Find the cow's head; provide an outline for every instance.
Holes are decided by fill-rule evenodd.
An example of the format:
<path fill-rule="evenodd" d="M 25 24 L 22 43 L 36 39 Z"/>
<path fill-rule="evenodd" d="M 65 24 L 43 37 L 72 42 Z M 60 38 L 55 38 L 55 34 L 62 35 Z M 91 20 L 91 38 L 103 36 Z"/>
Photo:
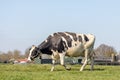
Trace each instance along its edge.
<path fill-rule="evenodd" d="M 39 49 L 35 46 L 34 45 L 30 48 L 29 52 L 28 61 L 33 61 L 36 57 L 40 57 L 41 58 Z"/>

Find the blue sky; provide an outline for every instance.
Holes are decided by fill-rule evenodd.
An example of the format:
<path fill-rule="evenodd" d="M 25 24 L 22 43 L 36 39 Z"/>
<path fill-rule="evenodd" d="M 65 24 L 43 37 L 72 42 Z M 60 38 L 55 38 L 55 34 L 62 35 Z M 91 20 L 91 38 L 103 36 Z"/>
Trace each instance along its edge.
<path fill-rule="evenodd" d="M 120 36 L 119 38 L 120 30 L 120 0 L 58 0 L 9 0 L 0 0 L 0 51 L 5 52 L 9 51 L 9 50 L 13 51 L 15 49 L 21 50 L 23 54 L 27 47 L 29 47 L 34 44 L 39 45 L 49 34 L 60 31 L 62 32 L 65 31 L 69 31 L 79 33 L 91 33 L 95 35 L 96 37 L 95 48 L 99 46 L 99 45 L 103 43 L 112 46 L 118 51 L 120 51 Z"/>

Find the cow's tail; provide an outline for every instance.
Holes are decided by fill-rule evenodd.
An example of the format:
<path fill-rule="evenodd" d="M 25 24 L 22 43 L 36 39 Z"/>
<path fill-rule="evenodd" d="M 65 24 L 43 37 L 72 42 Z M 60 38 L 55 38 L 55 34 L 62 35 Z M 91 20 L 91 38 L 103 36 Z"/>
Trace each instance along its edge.
<path fill-rule="evenodd" d="M 88 34 L 87 36 L 89 40 L 89 41 L 86 42 L 84 47 L 87 48 L 92 47 L 93 49 L 95 41 L 95 36 L 91 34 Z"/>

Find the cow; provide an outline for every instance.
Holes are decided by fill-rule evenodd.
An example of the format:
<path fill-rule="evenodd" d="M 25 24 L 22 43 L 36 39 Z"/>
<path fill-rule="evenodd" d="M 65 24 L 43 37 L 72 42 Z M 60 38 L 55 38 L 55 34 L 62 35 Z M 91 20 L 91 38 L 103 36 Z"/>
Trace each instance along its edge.
<path fill-rule="evenodd" d="M 84 55 L 85 60 L 84 61 L 80 69 L 80 71 L 84 71 L 83 70 L 86 65 L 88 61 L 88 58 L 91 62 L 91 70 L 93 70 L 94 62 L 94 51 L 93 49 L 95 41 L 95 36 L 91 34 L 79 34 L 71 32 L 57 32 L 55 33 L 54 33 L 48 36 L 46 40 L 45 40 L 39 45 L 37 47 L 33 45 L 29 51 L 28 61 L 32 61 L 33 60 L 37 57 L 41 58 L 42 54 L 46 54 L 51 56 L 52 60 L 52 66 L 51 71 L 53 71 L 55 67 L 55 62 L 58 60 L 60 60 L 60 64 L 65 67 L 66 70 L 70 70 L 71 68 L 66 66 L 65 63 L 65 59 L 64 61 L 65 56 L 72 57 L 78 57 L 82 55 Z"/>

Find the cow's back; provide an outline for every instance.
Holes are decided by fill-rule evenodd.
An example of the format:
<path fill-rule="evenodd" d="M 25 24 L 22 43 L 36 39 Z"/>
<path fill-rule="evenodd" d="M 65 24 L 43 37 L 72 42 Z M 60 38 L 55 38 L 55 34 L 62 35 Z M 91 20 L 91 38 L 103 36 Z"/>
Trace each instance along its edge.
<path fill-rule="evenodd" d="M 91 44 L 94 44 L 94 36 L 89 34 L 89 35 L 82 34 L 78 34 L 70 32 L 58 32 L 56 33 L 51 34 L 53 35 L 48 36 L 48 37 L 44 42 L 39 45 L 39 47 L 41 51 L 43 54 L 48 54 L 50 55 L 54 52 L 52 51 L 60 53 L 65 52 L 66 52 L 66 55 L 69 56 L 76 56 L 74 57 L 78 56 L 83 55 L 83 53 L 85 49 L 86 48 L 94 46 Z"/>

